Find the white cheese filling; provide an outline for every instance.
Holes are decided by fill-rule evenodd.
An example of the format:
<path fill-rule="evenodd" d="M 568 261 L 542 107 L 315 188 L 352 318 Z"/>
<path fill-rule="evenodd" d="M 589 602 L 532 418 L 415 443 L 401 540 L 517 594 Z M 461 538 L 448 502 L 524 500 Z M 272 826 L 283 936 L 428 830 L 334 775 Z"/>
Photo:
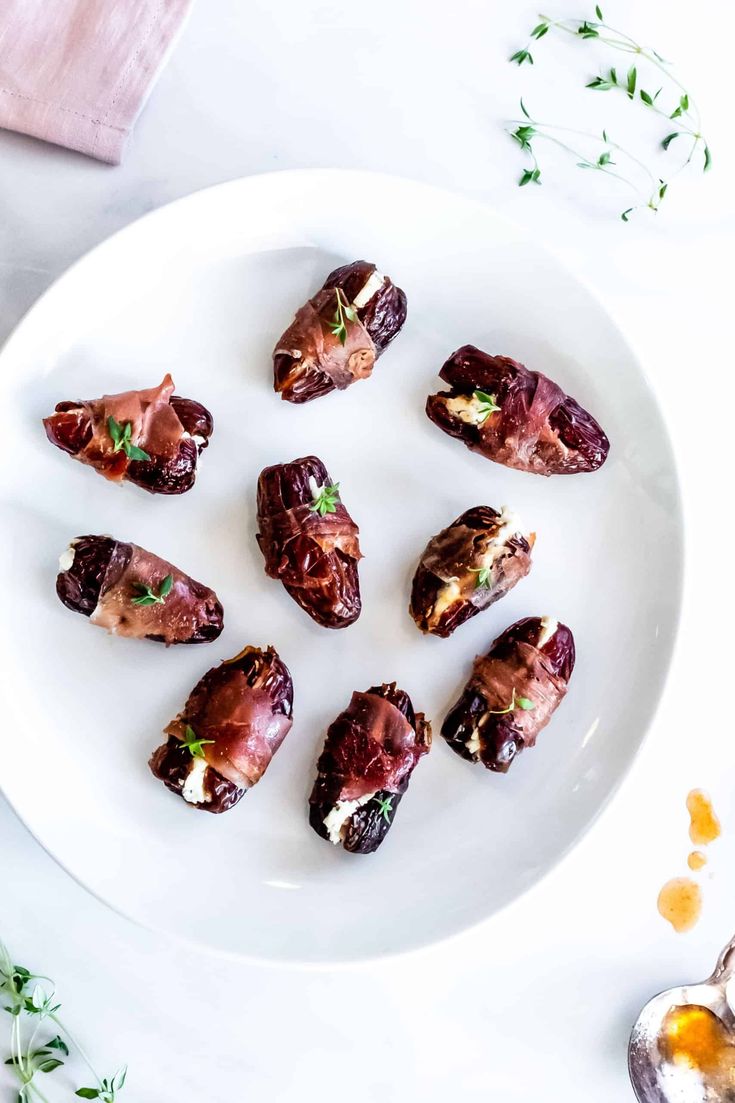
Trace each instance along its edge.
<path fill-rule="evenodd" d="M 555 634 L 558 628 L 558 621 L 552 618 L 544 616 L 541 620 L 541 634 L 536 645 L 539 649 L 545 646 Z"/>
<path fill-rule="evenodd" d="M 192 764 L 182 789 L 182 796 L 188 803 L 207 803 L 212 799 L 204 790 L 204 779 L 208 765 L 204 758 L 192 757 Z"/>
<path fill-rule="evenodd" d="M 362 309 L 377 292 L 381 289 L 385 282 L 386 276 L 375 270 L 370 276 L 365 284 L 355 297 L 353 301 L 353 306 L 358 309 Z"/>
<path fill-rule="evenodd" d="M 341 842 L 349 819 L 358 809 L 373 799 L 376 791 L 355 800 L 349 801 L 338 801 L 323 820 L 324 825 L 327 829 L 329 841 L 336 845 Z"/>
<path fill-rule="evenodd" d="M 481 750 L 481 746 L 478 729 L 474 729 L 469 740 L 466 741 L 465 746 L 470 753 L 478 756 Z"/>
<path fill-rule="evenodd" d="M 69 570 L 73 565 L 75 557 L 75 541 L 72 541 L 64 551 L 59 558 L 59 570 L 63 572 Z"/>
<path fill-rule="evenodd" d="M 487 404 L 473 396 L 463 396 L 447 399 L 445 405 L 448 412 L 462 421 L 469 424 L 479 426 L 487 419 Z"/>
<path fill-rule="evenodd" d="M 526 537 L 520 517 L 506 506 L 502 506 L 500 515 L 497 521 L 498 528 L 496 534 L 492 538 L 485 553 L 478 562 L 478 569 L 491 569 L 495 561 L 505 550 L 509 541 L 516 536 Z M 458 578 L 449 581 L 439 590 L 434 606 L 433 615 L 439 617 L 455 601 L 461 597 L 461 589 Z"/>

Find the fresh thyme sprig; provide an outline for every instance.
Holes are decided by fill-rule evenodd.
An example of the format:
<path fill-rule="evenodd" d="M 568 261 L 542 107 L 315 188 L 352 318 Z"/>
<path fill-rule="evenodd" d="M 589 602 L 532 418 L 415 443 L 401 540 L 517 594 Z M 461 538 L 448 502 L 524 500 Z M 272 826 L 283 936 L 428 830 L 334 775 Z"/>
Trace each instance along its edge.
<path fill-rule="evenodd" d="M 340 501 L 339 488 L 339 483 L 328 485 L 319 486 L 312 477 L 310 484 L 313 500 L 309 508 L 310 511 L 319 513 L 322 517 L 329 513 L 335 513 L 337 505 Z"/>
<path fill-rule="evenodd" d="M 387 823 L 390 824 L 390 815 L 393 811 L 392 804 L 392 797 L 382 798 L 376 796 L 371 799 L 379 806 L 379 814 L 381 814 Z"/>
<path fill-rule="evenodd" d="M 479 568 L 470 568 L 470 572 L 478 575 L 476 582 L 475 588 L 487 587 L 490 588 L 491 567 L 486 566 Z"/>
<path fill-rule="evenodd" d="M 204 745 L 212 745 L 215 741 L 211 739 L 199 739 L 190 724 L 185 726 L 185 736 L 181 741 L 182 747 L 188 749 L 194 758 L 205 758 L 203 749 Z"/>
<path fill-rule="evenodd" d="M 331 333 L 337 337 L 342 345 L 345 345 L 347 336 L 347 322 L 354 323 L 357 319 L 357 312 L 355 308 L 347 302 L 346 297 L 343 299 L 343 293 L 340 288 L 335 288 L 337 308 L 330 326 Z"/>
<path fill-rule="evenodd" d="M 499 411 L 501 407 L 497 403 L 497 398 L 495 394 L 489 394 L 481 390 L 474 390 L 473 397 L 479 405 L 478 413 L 482 416 L 478 424 L 482 425 L 492 413 Z"/>
<path fill-rule="evenodd" d="M 99 1100 L 103 1103 L 114 1103 L 125 1082 L 127 1071 L 124 1066 L 111 1078 L 100 1078 L 84 1051 L 57 1016 L 61 1006 L 55 999 L 53 983 L 48 977 L 32 973 L 25 968 L 14 964 L 6 947 L 0 941 L 0 994 L 3 1008 L 11 1017 L 10 1055 L 4 1062 L 14 1071 L 20 1086 L 14 1103 L 49 1103 L 37 1078 L 39 1074 L 49 1074 L 65 1064 L 60 1055 L 70 1057 L 70 1044 L 87 1066 L 96 1082 L 96 1086 L 79 1088 L 75 1094 L 82 1098 Z M 40 1032 L 50 1033 L 52 1025 L 56 1032 L 44 1042 L 40 1040 Z M 45 981 L 51 987 L 48 991 L 39 981 Z"/>
<path fill-rule="evenodd" d="M 523 711 L 530 711 L 535 709 L 535 704 L 528 698 L 522 696 L 517 698 L 515 690 L 513 688 L 510 704 L 505 708 L 497 710 L 488 710 L 491 715 L 504 715 L 519 709 Z"/>
<path fill-rule="evenodd" d="M 642 206 L 657 212 L 672 179 L 690 163 L 698 149 L 702 149 L 704 171 L 710 170 L 712 162 L 711 150 L 702 130 L 699 110 L 690 93 L 673 72 L 669 63 L 656 50 L 642 45 L 629 35 L 606 23 L 600 5 L 595 5 L 595 19 L 554 19 L 541 13 L 539 23 L 531 30 L 528 46 L 515 52 L 509 60 L 519 65 L 535 63 L 529 46 L 554 30 L 571 35 L 580 41 L 595 40 L 613 49 L 636 57 L 656 68 L 664 76 L 664 84 L 655 92 L 642 87 L 637 64 L 632 64 L 624 75 L 612 67 L 587 82 L 586 88 L 596 91 L 619 90 L 632 102 L 667 120 L 677 120 L 677 129 L 666 134 L 661 140 L 661 148 L 666 152 L 676 138 L 684 137 L 691 141 L 686 158 L 669 180 L 655 179 L 649 169 L 636 159 L 632 158 L 655 182 L 647 198 L 624 211 L 620 218 L 627 222 L 631 213 Z M 518 184 L 540 183 L 541 169 L 528 139 L 533 135 L 524 136 L 523 131 L 529 129 L 522 124 L 511 135 L 532 158 L 532 166 L 523 172 Z M 578 167 L 603 169 L 613 163 L 609 157 L 604 160 L 583 157 L 577 160 Z M 672 109 L 664 109 L 660 97 L 667 83 L 675 89 L 676 102 Z M 619 173 L 608 172 L 634 187 L 632 183 Z M 545 130 L 571 130 L 545 124 Z M 557 140 L 560 146 L 576 156 L 576 152 Z M 538 137 L 550 137 L 541 132 Z"/>
<path fill-rule="evenodd" d="M 605 129 L 598 135 L 533 119 L 521 98 L 520 105 L 524 119 L 514 121 L 510 124 L 514 129 L 507 130 L 511 137 L 532 160 L 532 168 L 524 171 L 518 185 L 523 186 L 532 180 L 536 183 L 541 184 L 541 169 L 533 144 L 536 139 L 548 141 L 574 157 L 577 167 L 598 171 L 621 181 L 635 193 L 637 202 L 620 215 L 625 222 L 633 211 L 644 206 L 656 212 L 669 186 L 663 179 L 657 179 L 645 164 L 621 145 L 610 138 Z M 643 192 L 634 181 L 624 174 L 612 158 L 613 150 L 644 173 L 649 182 L 649 191 Z M 557 134 L 569 135 L 602 146 L 600 153 L 591 158 Z"/>
<path fill-rule="evenodd" d="M 124 451 L 127 457 L 132 460 L 150 460 L 150 455 L 142 449 L 132 443 L 131 439 L 132 431 L 132 422 L 127 422 L 124 426 L 117 422 L 113 416 L 109 416 L 107 420 L 108 431 L 114 445 L 113 452 Z"/>
<path fill-rule="evenodd" d="M 158 594 L 148 585 L 140 582 L 134 583 L 134 587 L 139 591 L 140 596 L 132 599 L 132 604 L 136 606 L 149 606 L 155 604 L 164 604 L 173 587 L 173 576 L 170 572 L 161 582 Z"/>

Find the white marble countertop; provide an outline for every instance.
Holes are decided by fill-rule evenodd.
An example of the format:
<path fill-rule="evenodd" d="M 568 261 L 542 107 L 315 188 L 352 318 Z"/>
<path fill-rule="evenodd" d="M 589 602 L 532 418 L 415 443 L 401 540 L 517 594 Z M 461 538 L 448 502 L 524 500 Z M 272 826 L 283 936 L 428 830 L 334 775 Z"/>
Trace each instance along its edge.
<path fill-rule="evenodd" d="M 626 782 L 579 847 L 536 890 L 477 930 L 417 955 L 354 969 L 298 971 L 249 966 L 193 952 L 128 923 L 89 896 L 49 859 L 0 798 L 0 933 L 20 962 L 55 976 L 67 1016 L 102 1064 L 130 1063 L 128 1098 L 142 1102 L 236 1098 L 305 1103 L 347 1093 L 352 1103 L 411 1099 L 463 1101 L 616 1103 L 631 1097 L 625 1064 L 627 1034 L 641 1004 L 660 987 L 705 975 L 735 926 L 733 740 L 727 702 L 733 597 L 727 536 L 732 501 L 729 416 L 734 393 L 730 330 L 735 219 L 728 75 L 735 20 L 724 0 L 701 0 L 694 15 L 685 0 L 608 0 L 605 14 L 680 62 L 703 110 L 715 155 L 715 172 L 680 178 L 661 213 L 623 226 L 594 187 L 566 168 L 541 188 L 517 189 L 519 157 L 499 124 L 521 94 L 561 117 L 590 106 L 549 51 L 533 70 L 509 67 L 505 60 L 535 21 L 535 5 L 497 0 L 457 0 L 450 6 L 418 0 L 381 0 L 356 8 L 329 1 L 200 0 L 137 128 L 123 167 L 113 169 L 17 135 L 0 134 L 0 341 L 50 282 L 87 249 L 149 209 L 213 182 L 277 168 L 334 166 L 375 169 L 440 184 L 486 201 L 533 230 L 597 290 L 640 354 L 667 416 L 680 466 L 688 528 L 687 582 L 681 632 L 668 688 L 653 728 Z M 685 871 L 687 848 L 685 796 L 694 785 L 710 789 L 723 822 L 725 837 L 711 848 L 702 921 L 691 935 L 676 937 L 656 914 L 656 895 L 663 880 Z M 555 14 L 586 14 L 560 2 Z M 620 540 L 636 540 L 620 517 Z"/>

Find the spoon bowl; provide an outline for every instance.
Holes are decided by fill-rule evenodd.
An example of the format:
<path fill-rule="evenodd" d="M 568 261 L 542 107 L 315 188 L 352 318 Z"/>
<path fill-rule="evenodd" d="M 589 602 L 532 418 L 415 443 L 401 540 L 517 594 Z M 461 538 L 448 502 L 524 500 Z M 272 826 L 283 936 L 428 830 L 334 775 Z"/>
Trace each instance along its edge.
<path fill-rule="evenodd" d="M 628 1049 L 628 1063 L 630 1079 L 639 1103 L 735 1103 L 735 1083 L 725 1082 L 714 1072 L 687 1061 L 670 1061 L 662 1050 L 662 1041 L 670 1014 L 680 1008 L 704 1008 L 716 1017 L 728 1037 L 728 1045 L 735 1047 L 735 1019 L 731 1004 L 735 996 L 735 937 L 724 948 L 710 977 L 703 982 L 668 989 L 653 997 L 642 1010 L 631 1032 Z"/>

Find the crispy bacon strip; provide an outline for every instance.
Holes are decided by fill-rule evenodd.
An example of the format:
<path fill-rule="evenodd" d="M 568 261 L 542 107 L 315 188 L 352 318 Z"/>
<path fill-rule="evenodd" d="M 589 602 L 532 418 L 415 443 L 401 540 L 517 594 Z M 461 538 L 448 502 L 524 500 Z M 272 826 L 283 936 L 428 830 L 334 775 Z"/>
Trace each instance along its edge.
<path fill-rule="evenodd" d="M 192 487 L 196 477 L 197 460 L 213 431 L 212 415 L 200 404 L 174 395 L 174 383 L 169 374 L 158 387 L 105 396 L 96 400 L 58 403 L 54 414 L 44 419 L 46 434 L 51 443 L 112 481 L 130 481 L 152 493 L 181 494 Z M 124 431 L 130 426 L 127 442 L 130 447 L 119 447 L 112 434 L 110 418 Z"/>
<path fill-rule="evenodd" d="M 257 503 L 259 531 L 256 538 L 265 559 L 265 570 L 270 577 L 281 580 L 288 593 L 320 625 L 331 628 L 342 628 L 354 622 L 360 614 L 361 603 L 357 565 L 361 555 L 358 538 L 359 530 L 340 500 L 334 502 L 334 511 L 322 516 L 315 508 L 314 490 L 333 485 L 325 466 L 317 457 L 311 456 L 266 468 L 259 477 Z"/>
<path fill-rule="evenodd" d="M 318 773 L 310 799 L 310 824 L 320 836 L 353 852 L 370 853 L 380 845 L 393 821 L 396 809 L 408 786 L 411 775 L 420 758 L 430 749 L 431 727 L 422 714 L 415 713 L 410 698 L 393 683 L 353 693 L 349 706 L 330 726 L 317 767 Z"/>
<path fill-rule="evenodd" d="M 191 578 L 171 563 L 134 544 L 117 541 L 107 536 L 86 535 L 73 540 L 60 560 L 61 569 L 56 580 L 57 595 L 66 606 L 89 617 L 91 622 L 117 635 L 172 644 L 208 642 L 217 638 L 223 629 L 223 609 L 214 591 Z M 146 593 L 161 594 L 164 582 L 170 577 L 163 600 L 151 601 Z"/>
<path fill-rule="evenodd" d="M 495 640 L 488 654 L 475 660 L 473 672 L 460 698 L 450 711 L 442 727 L 442 734 L 454 751 L 470 761 L 479 762 L 492 771 L 505 773 L 523 748 L 534 746 L 539 732 L 546 726 L 565 695 L 575 664 L 574 638 L 569 628 L 549 618 L 525 618 L 511 626 Z"/>
<path fill-rule="evenodd" d="M 423 631 L 446 638 L 460 625 L 504 596 L 530 569 L 535 534 L 526 535 L 522 530 L 520 519 L 504 507 L 501 513 L 488 506 L 478 506 L 466 511 L 450 525 L 430 540 L 422 556 L 414 576 L 409 610 L 418 627 Z"/>
<path fill-rule="evenodd" d="M 331 272 L 322 288 L 297 312 L 294 320 L 278 341 L 273 354 L 274 368 L 274 388 L 287 402 L 302 403 L 337 389 L 344 389 L 356 381 L 370 377 L 375 361 L 401 329 L 406 318 L 406 296 L 388 278 L 377 272 L 376 266 L 364 261 L 357 261 Z"/>
<path fill-rule="evenodd" d="M 183 710 L 164 730 L 169 740 L 155 751 L 150 761 L 150 769 L 169 788 L 195 807 L 214 813 L 225 811 L 239 801 L 247 790 L 260 780 L 292 726 L 293 686 L 289 671 L 273 648 L 246 647 L 240 654 L 207 672 L 192 691 Z"/>
<path fill-rule="evenodd" d="M 596 471 L 604 463 L 609 451 L 609 441 L 597 421 L 548 377 L 506 357 L 489 355 L 469 344 L 453 353 L 441 369 L 440 377 L 450 384 L 451 390 L 429 396 L 426 407 L 428 417 L 445 432 L 463 441 L 469 449 L 506 466 L 543 475 Z M 500 410 L 488 412 L 488 404 L 476 395 L 478 391 L 493 398 Z"/>

